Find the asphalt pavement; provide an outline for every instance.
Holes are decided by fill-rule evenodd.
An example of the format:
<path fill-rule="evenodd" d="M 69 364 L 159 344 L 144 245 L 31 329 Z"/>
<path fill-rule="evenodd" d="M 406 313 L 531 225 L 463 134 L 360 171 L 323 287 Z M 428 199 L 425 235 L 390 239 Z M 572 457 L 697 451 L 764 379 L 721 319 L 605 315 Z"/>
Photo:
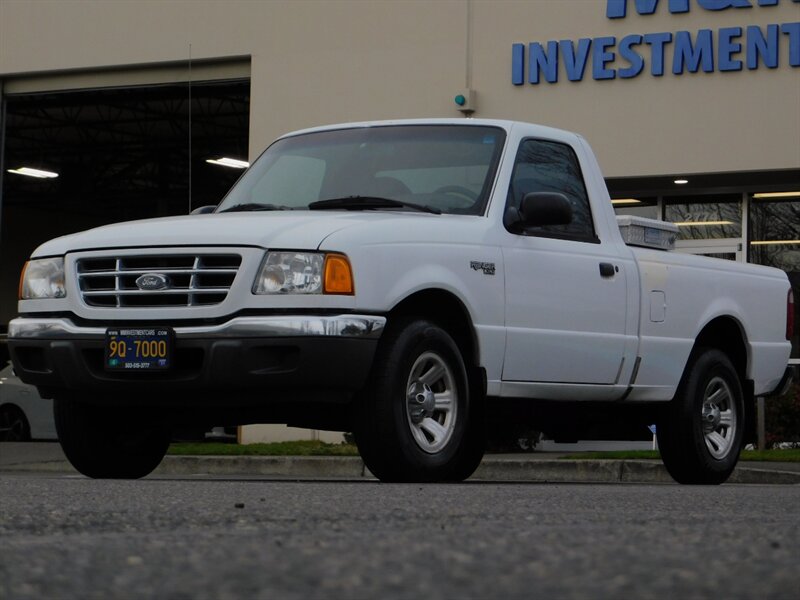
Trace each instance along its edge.
<path fill-rule="evenodd" d="M 195 478 L 157 476 L 135 481 L 93 480 L 67 473 L 0 473 L 0 599 L 13 600 L 364 599 L 538 598 L 571 599 L 796 599 L 800 583 L 797 561 L 800 536 L 800 486 L 780 485 L 683 486 L 654 484 L 595 484 L 469 482 L 462 484 L 383 484 L 373 481 L 290 481 L 214 476 Z"/>
<path fill-rule="evenodd" d="M 480 481 L 574 482 L 581 483 L 673 483 L 659 460 L 602 460 L 570 459 L 570 454 L 563 452 L 532 452 L 516 454 L 487 454 L 471 480 Z M 369 479 L 373 478 L 359 457 L 243 456 L 167 456 L 151 477 L 166 476 L 250 476 L 270 478 L 303 479 Z M 75 473 L 56 443 L 5 443 L 0 443 L 0 472 L 32 472 Z M 732 475 L 729 483 L 778 484 L 800 484 L 800 463 L 750 462 L 741 461 Z"/>

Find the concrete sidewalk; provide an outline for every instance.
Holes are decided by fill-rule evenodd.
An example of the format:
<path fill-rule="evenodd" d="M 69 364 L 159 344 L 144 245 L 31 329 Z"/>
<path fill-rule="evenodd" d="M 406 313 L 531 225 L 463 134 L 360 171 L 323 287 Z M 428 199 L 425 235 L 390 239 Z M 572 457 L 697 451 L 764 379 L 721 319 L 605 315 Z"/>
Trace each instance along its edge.
<path fill-rule="evenodd" d="M 523 454 L 488 454 L 470 480 L 477 481 L 568 482 L 589 483 L 673 483 L 659 460 L 569 460 L 569 453 L 534 452 Z M 269 456 L 167 456 L 153 476 L 248 476 L 289 479 L 374 479 L 359 457 Z M 57 473 L 75 473 L 56 443 L 16 443 L 0 442 L 0 473 L 46 472 Z M 784 484 L 800 484 L 800 463 L 740 462 L 729 481 L 735 483 Z"/>

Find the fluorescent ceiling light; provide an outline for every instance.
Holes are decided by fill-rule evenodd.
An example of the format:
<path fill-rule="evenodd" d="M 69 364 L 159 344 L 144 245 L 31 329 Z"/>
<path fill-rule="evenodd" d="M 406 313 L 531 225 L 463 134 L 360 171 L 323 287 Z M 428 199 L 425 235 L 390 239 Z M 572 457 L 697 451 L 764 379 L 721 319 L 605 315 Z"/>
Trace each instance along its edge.
<path fill-rule="evenodd" d="M 784 192 L 762 193 L 756 193 L 753 197 L 757 199 L 764 199 L 787 198 L 796 198 L 800 199 L 800 191 L 791 191 L 789 192 Z"/>
<path fill-rule="evenodd" d="M 673 181 L 675 182 L 673 183 L 680 185 L 687 184 L 689 180 L 685 179 L 677 179 Z"/>
<path fill-rule="evenodd" d="M 233 168 L 242 169 L 249 167 L 249 162 L 231 158 L 226 157 L 222 157 L 218 159 L 207 159 L 206 162 L 212 164 Z"/>
<path fill-rule="evenodd" d="M 775 240 L 771 241 L 755 241 L 751 242 L 751 245 L 800 245 L 800 240 Z"/>
<path fill-rule="evenodd" d="M 28 167 L 22 167 L 17 169 L 9 169 L 8 172 L 11 173 L 26 176 L 37 178 L 55 178 L 59 176 L 58 173 L 36 169 Z"/>
<path fill-rule="evenodd" d="M 612 205 L 630 205 L 641 204 L 640 200 L 632 198 L 626 199 L 618 199 L 612 200 Z"/>
<path fill-rule="evenodd" d="M 674 224 L 679 227 L 685 227 L 708 226 L 715 226 L 734 225 L 735 223 L 731 221 L 724 220 L 722 221 L 715 221 L 693 222 L 679 222 Z"/>

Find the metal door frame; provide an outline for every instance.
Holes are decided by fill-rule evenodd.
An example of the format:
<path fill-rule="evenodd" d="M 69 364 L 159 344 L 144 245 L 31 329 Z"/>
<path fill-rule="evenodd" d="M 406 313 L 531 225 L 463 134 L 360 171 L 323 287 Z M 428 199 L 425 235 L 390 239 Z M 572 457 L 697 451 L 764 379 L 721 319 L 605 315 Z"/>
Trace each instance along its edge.
<path fill-rule="evenodd" d="M 747 254 L 744 249 L 744 245 L 743 238 L 725 238 L 721 239 L 695 240 L 676 240 L 675 251 L 678 252 L 699 255 L 703 255 L 723 253 L 734 253 L 736 257 L 736 262 L 747 263 Z"/>

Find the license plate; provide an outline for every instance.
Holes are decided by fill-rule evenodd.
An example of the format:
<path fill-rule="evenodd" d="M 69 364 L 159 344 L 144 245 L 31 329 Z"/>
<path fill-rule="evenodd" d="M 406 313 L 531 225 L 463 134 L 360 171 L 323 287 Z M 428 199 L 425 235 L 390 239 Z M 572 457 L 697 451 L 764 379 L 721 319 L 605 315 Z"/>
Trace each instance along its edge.
<path fill-rule="evenodd" d="M 145 370 L 149 371 L 158 370 L 164 370 L 170 368 L 173 337 L 171 328 L 159 327 L 153 328 L 118 328 L 106 330 L 105 351 L 105 369 L 110 370 Z"/>

